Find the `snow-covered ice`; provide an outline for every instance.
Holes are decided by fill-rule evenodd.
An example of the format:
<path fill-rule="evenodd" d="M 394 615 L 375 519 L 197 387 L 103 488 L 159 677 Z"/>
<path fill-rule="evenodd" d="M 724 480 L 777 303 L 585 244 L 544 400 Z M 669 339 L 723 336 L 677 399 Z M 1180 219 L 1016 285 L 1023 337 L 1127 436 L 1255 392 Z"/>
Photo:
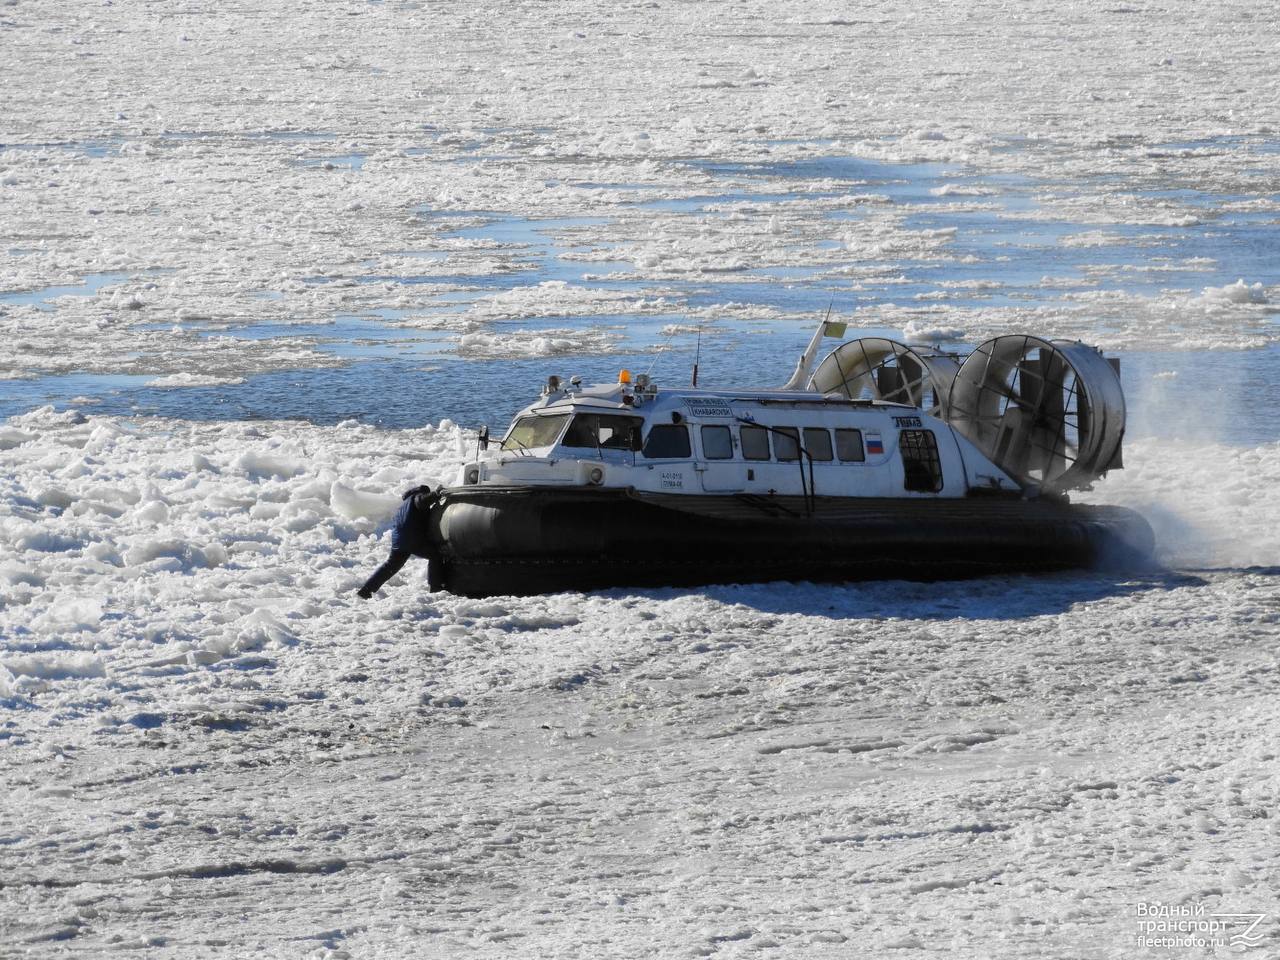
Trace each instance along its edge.
<path fill-rule="evenodd" d="M 1130 4 L 668 4 L 228 3 L 204 5 L 7 1 L 0 21 L 0 564 L 0 955 L 201 957 L 1186 956 L 1136 944 L 1139 903 L 1266 915 L 1258 955 L 1276 949 L 1280 571 L 1280 351 L 1278 18 L 1257 2 Z M 1120 353 L 1132 413 L 1125 463 L 1084 498 L 1139 508 L 1158 530 L 1162 570 L 933 584 L 767 585 L 470 600 L 428 592 L 418 563 L 365 604 L 353 592 L 386 552 L 385 525 L 406 487 L 446 479 L 475 445 L 475 426 L 504 421 L 548 372 L 597 376 L 654 365 L 659 380 L 685 375 L 700 339 L 703 382 L 780 382 L 826 307 L 878 333 L 960 347 L 1009 330 L 1081 338 Z"/>
<path fill-rule="evenodd" d="M 28 439 L 5 450 L 0 690 L 4 703 L 6 941 L 45 955 L 135 947 L 185 957 L 227 948 L 293 956 L 323 946 L 391 955 L 674 955 L 768 949 L 801 956 L 885 948 L 908 937 L 973 956 L 1123 952 L 1126 902 L 1202 900 L 1263 910 L 1274 874 L 1272 812 L 1280 787 L 1269 762 L 1279 713 L 1273 684 L 1278 592 L 1274 573 L 1280 446 L 1209 449 L 1150 441 L 1132 447 L 1133 468 L 1101 484 L 1095 496 L 1146 510 L 1175 569 L 1129 580 L 1084 574 L 947 584 L 775 585 L 475 601 L 427 593 L 423 570 L 411 567 L 367 606 L 352 594 L 386 547 L 378 534 L 406 485 L 445 478 L 473 439 L 451 423 L 414 430 L 88 419 L 44 409 L 10 421 Z"/>

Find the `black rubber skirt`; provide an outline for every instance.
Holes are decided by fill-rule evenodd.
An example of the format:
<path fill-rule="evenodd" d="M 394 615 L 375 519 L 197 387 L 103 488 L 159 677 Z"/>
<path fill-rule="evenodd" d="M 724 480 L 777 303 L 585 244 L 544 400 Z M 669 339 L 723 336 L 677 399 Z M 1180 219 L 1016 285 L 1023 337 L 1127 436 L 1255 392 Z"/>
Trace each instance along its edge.
<path fill-rule="evenodd" d="M 958 499 L 917 498 L 873 499 L 775 497 L 662 495 L 599 488 L 478 486 L 446 489 L 430 515 L 428 535 L 440 547 L 431 582 L 453 593 L 469 596 L 518 595 L 624 586 L 679 586 L 779 580 L 843 581 L 893 578 L 928 580 L 978 576 L 999 572 L 1040 572 L 1148 557 L 1154 545 L 1151 529 L 1139 515 L 1123 508 L 1075 506 L 1051 501 L 977 497 Z"/>

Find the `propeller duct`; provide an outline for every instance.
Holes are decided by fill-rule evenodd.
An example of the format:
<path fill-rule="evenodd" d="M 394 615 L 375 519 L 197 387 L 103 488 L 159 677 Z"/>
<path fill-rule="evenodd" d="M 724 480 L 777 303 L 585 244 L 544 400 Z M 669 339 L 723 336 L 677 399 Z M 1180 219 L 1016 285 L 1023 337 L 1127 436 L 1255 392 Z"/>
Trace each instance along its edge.
<path fill-rule="evenodd" d="M 930 348 L 912 347 L 884 338 L 861 338 L 843 343 L 823 359 L 810 379 L 808 388 L 829 396 L 886 401 L 920 407 L 931 416 L 945 417 L 949 389 L 960 365 L 955 357 Z"/>
<path fill-rule="evenodd" d="M 964 360 L 951 385 L 945 419 L 1010 475 L 1055 491 L 1087 486 L 1112 467 L 1119 467 L 1126 411 L 1118 370 L 1095 349 L 1077 341 L 1049 340 L 1023 335 L 1007 335 L 986 341 Z"/>

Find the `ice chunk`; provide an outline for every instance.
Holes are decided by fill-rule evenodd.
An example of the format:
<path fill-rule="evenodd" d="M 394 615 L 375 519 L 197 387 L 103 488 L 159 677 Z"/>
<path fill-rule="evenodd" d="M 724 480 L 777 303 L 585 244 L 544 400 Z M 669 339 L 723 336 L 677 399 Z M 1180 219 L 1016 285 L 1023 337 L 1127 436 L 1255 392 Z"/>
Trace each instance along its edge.
<path fill-rule="evenodd" d="M 1234 283 L 1219 287 L 1206 287 L 1202 289 L 1201 300 L 1213 304 L 1263 304 L 1268 302 L 1262 283 L 1258 282 L 1251 285 L 1245 283 L 1241 278 Z"/>
<path fill-rule="evenodd" d="M 322 522 L 323 518 L 313 510 L 290 510 L 283 511 L 280 518 L 283 529 L 295 533 L 302 532 L 316 526 Z"/>
<path fill-rule="evenodd" d="M 66 798 L 74 796 L 75 791 L 73 787 L 62 785 L 49 785 L 40 788 L 35 791 L 35 796 L 43 798 Z M 71 923 L 67 929 L 76 930 L 76 925 Z"/>
<path fill-rule="evenodd" d="M 293 631 L 283 624 L 268 609 L 260 608 L 244 618 L 243 623 L 231 648 L 236 652 L 255 651 L 267 646 L 282 647 L 298 644 L 298 637 Z"/>
<path fill-rule="evenodd" d="M 78 539 L 54 532 L 48 529 L 32 526 L 24 529 L 15 541 L 15 546 L 20 550 L 28 550 L 46 553 L 61 553 L 79 549 L 83 543 Z"/>
<path fill-rule="evenodd" d="M 325 471 L 328 475 L 304 482 L 292 488 L 292 498 L 296 501 L 307 499 L 320 500 L 326 507 L 329 503 L 332 480 L 332 472 Z"/>
<path fill-rule="evenodd" d="M 59 597 L 53 601 L 44 613 L 34 619 L 32 623 L 33 627 L 43 631 L 50 630 L 75 631 L 96 630 L 102 618 L 104 610 L 101 600 L 91 598 L 73 597 Z"/>
<path fill-rule="evenodd" d="M 569 354 L 606 353 L 614 350 L 619 339 L 616 333 L 600 329 L 582 330 L 561 329 L 525 330 L 519 338 L 508 335 L 478 332 L 463 335 L 459 338 L 457 352 L 462 356 L 491 358 L 502 357 L 548 357 Z"/>
<path fill-rule="evenodd" d="M 36 439 L 35 435 L 26 432 L 10 426 L 0 426 L 0 450 L 10 449 Z"/>
<path fill-rule="evenodd" d="M 72 496 L 63 489 L 56 487 L 45 487 L 36 491 L 34 498 L 40 505 L 62 509 L 68 508 L 73 501 Z"/>
<path fill-rule="evenodd" d="M 101 658 L 89 653 L 81 653 L 71 655 L 7 657 L 0 661 L 0 666 L 11 675 L 15 677 L 25 676 L 51 680 L 79 678 L 106 677 L 105 667 Z"/>
<path fill-rule="evenodd" d="M 147 382 L 144 386 L 158 388 L 199 387 L 243 384 L 245 380 L 241 377 L 222 377 L 214 375 L 181 372 L 155 378 Z M 179 332 L 177 327 L 174 332 Z"/>
<path fill-rule="evenodd" d="M 926 946 L 914 932 L 908 932 L 899 936 L 888 938 L 883 942 L 884 949 L 903 950 L 922 950 Z M 913 887 L 911 892 L 920 892 Z"/>
<path fill-rule="evenodd" d="M 146 524 L 154 525 L 166 522 L 169 518 L 169 507 L 163 502 L 159 500 L 149 500 L 138 507 L 134 512 L 134 517 Z"/>
<path fill-rule="evenodd" d="M 351 520 L 359 519 L 382 520 L 390 517 L 400 505 L 400 497 L 374 493 L 357 489 L 335 480 L 330 487 L 330 504 L 337 514 Z"/>
<path fill-rule="evenodd" d="M 0 577 L 14 585 L 23 584 L 38 588 L 44 586 L 46 581 L 44 576 L 33 570 L 28 565 L 9 562 L 0 566 Z"/>
<path fill-rule="evenodd" d="M 947 183 L 929 190 L 930 195 L 937 197 L 955 196 L 960 197 L 977 197 L 994 195 L 996 191 L 989 188 L 965 184 Z"/>
<path fill-rule="evenodd" d="M 88 452 L 98 452 L 112 444 L 115 439 L 123 434 L 124 430 L 114 423 L 102 422 L 95 426 L 84 445 L 84 450 Z"/>
<path fill-rule="evenodd" d="M 124 554 L 124 561 L 127 566 L 134 567 L 165 558 L 176 560 L 180 569 L 215 566 L 221 559 L 225 559 L 225 551 L 221 551 L 219 557 L 212 557 L 204 550 L 186 542 L 174 539 L 146 539 L 135 542 Z"/>
<path fill-rule="evenodd" d="M 303 472 L 304 468 L 303 464 L 287 456 L 256 451 L 250 451 L 241 455 L 237 461 L 238 466 L 253 478 L 268 478 L 273 477 L 290 478 Z"/>
<path fill-rule="evenodd" d="M 958 341 L 964 338 L 966 332 L 962 329 L 953 327 L 938 326 L 910 320 L 903 328 L 904 336 L 909 343 L 941 343 Z"/>

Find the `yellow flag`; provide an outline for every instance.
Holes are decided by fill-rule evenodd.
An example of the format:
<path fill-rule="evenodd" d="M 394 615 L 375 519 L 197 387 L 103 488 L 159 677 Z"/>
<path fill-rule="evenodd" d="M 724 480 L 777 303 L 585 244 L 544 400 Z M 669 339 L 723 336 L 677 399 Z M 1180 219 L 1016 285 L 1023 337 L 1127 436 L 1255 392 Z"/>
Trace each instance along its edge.
<path fill-rule="evenodd" d="M 843 322 L 829 322 L 825 322 L 824 337 L 834 337 L 839 338 L 845 335 L 847 324 Z"/>

